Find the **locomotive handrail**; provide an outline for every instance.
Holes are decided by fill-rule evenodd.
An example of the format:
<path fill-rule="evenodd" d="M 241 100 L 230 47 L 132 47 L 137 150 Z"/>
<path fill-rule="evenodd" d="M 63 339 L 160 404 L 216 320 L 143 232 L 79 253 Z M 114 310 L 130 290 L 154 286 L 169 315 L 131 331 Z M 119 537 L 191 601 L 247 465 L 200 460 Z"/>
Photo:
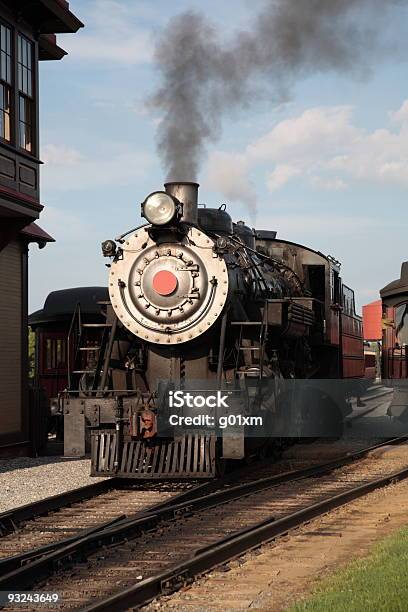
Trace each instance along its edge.
<path fill-rule="evenodd" d="M 263 364 L 265 352 L 265 348 L 264 344 L 266 343 L 268 335 L 268 305 L 266 300 L 264 304 L 264 308 L 262 320 L 262 324 L 260 328 L 259 345 L 260 343 L 260 359 L 259 357 L 260 365 L 259 377 L 261 381 L 263 377 Z"/>
<path fill-rule="evenodd" d="M 260 258 L 273 262 L 274 264 L 283 268 L 290 272 L 292 276 L 296 279 L 301 289 L 305 289 L 303 283 L 297 273 L 292 270 L 289 266 L 282 261 L 280 261 L 268 255 L 266 255 L 246 245 L 243 245 L 242 243 L 232 236 L 230 236 L 230 240 L 234 242 L 246 250 L 251 252 L 256 255 Z"/>
<path fill-rule="evenodd" d="M 145 227 L 149 225 L 148 223 L 145 223 L 141 225 L 128 231 L 117 237 L 115 239 L 116 242 L 120 242 L 123 238 L 129 234 Z"/>
<path fill-rule="evenodd" d="M 68 388 L 70 390 L 72 381 L 71 378 L 72 372 L 74 368 L 80 343 L 82 331 L 82 322 L 81 313 L 80 302 L 77 302 L 73 315 L 68 333 L 67 344 L 67 354 L 68 376 Z M 75 347 L 73 351 L 74 358 L 72 364 L 72 369 L 71 366 L 71 339 L 74 334 L 75 336 L 75 329 L 74 327 L 77 320 L 78 322 L 77 330 L 76 337 L 77 335 Z"/>

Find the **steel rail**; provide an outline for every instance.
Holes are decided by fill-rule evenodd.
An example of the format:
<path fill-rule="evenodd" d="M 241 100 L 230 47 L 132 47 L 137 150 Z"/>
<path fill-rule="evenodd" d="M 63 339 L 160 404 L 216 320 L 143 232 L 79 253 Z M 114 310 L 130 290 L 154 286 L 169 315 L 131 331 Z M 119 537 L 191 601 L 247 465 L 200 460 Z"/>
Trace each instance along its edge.
<path fill-rule="evenodd" d="M 18 526 L 21 522 L 31 520 L 39 516 L 42 516 L 65 507 L 69 506 L 74 503 L 83 501 L 98 496 L 111 490 L 119 487 L 123 480 L 118 478 L 108 478 L 108 479 L 46 498 L 2 513 L 0 515 L 0 538 L 17 530 Z"/>
<path fill-rule="evenodd" d="M 5 520 L 4 527 L 8 526 L 8 531 L 0 532 L 2 536 L 16 531 L 19 523 L 68 506 L 75 502 L 84 501 L 94 496 L 88 494 L 94 491 L 94 485 L 90 485 L 91 489 L 87 486 L 83 488 L 42 500 L 3 514 Z M 28 562 L 59 549 L 79 541 L 89 535 L 100 532 L 115 524 L 122 523 L 130 518 L 125 515 L 121 515 L 111 521 L 87 528 L 74 535 L 13 556 L 0 559 L 0 577 L 10 572 L 17 570 Z M 169 499 L 155 504 L 150 508 L 140 512 L 136 516 L 143 516 L 148 513 L 155 512 L 168 506 L 187 501 L 195 497 L 200 497 L 213 492 L 223 484 L 230 484 L 239 478 L 240 471 L 224 478 L 221 482 L 212 480 L 206 483 L 202 483 L 176 495 Z M 97 484 L 107 485 L 108 481 L 112 486 L 105 488 L 97 487 L 95 496 L 119 488 L 121 483 L 128 485 L 128 481 L 120 479 L 110 479 Z M 143 480 L 143 485 L 150 481 Z M 155 479 L 154 483 L 159 484 Z M 63 504 L 58 505 L 62 500 Z"/>
<path fill-rule="evenodd" d="M 64 566 L 83 560 L 97 549 L 106 546 L 117 545 L 130 539 L 134 539 L 143 533 L 157 528 L 162 521 L 170 520 L 232 501 L 261 490 L 277 486 L 283 483 L 295 481 L 311 477 L 318 477 L 349 464 L 363 457 L 374 450 L 389 445 L 399 444 L 408 441 L 408 435 L 386 441 L 355 452 L 329 462 L 257 480 L 199 496 L 187 498 L 180 502 L 179 497 L 173 498 L 162 504 L 160 508 L 154 508 L 138 514 L 134 517 L 122 520 L 112 526 L 97 531 L 82 538 L 80 533 L 73 542 L 59 546 L 56 542 L 56 549 L 40 558 L 32 551 L 33 562 L 0 576 L 0 590 L 29 588 L 40 580 L 45 579 Z M 181 497 L 198 490 L 205 491 L 206 483 L 181 494 Z"/>
<path fill-rule="evenodd" d="M 60 541 L 50 543 L 28 551 L 15 556 L 0 559 L 0 576 L 15 570 L 22 566 L 25 563 L 55 550 L 56 544 L 63 545 L 61 544 L 67 545 L 77 540 L 79 535 L 75 535 Z M 110 527 L 126 518 L 126 515 L 121 515 L 105 523 L 88 528 L 81 531 L 81 536 L 84 537 L 86 536 Z"/>
<path fill-rule="evenodd" d="M 174 566 L 168 570 L 145 580 L 134 586 L 103 600 L 83 608 L 81 612 L 120 612 L 126 609 L 141 606 L 160 596 L 169 595 L 210 570 L 278 537 L 286 534 L 291 530 L 371 492 L 395 482 L 408 478 L 408 467 L 400 471 L 341 493 L 277 520 L 272 517 L 268 520 L 224 538 L 212 545 L 198 550 L 190 559 Z"/>
<path fill-rule="evenodd" d="M 88 536 L 102 532 L 115 525 L 120 525 L 129 520 L 128 515 L 120 515 L 110 521 L 86 528 L 74 535 L 24 552 L 13 556 L 0 559 L 0 578 L 9 573 L 17 570 L 29 562 L 37 559 L 47 554 L 66 547 L 82 540 Z M 136 516 L 144 516 L 148 513 L 156 512 L 171 505 L 184 503 L 195 497 L 199 497 L 213 491 L 214 485 L 214 481 L 197 485 L 188 490 L 175 495 L 171 498 L 158 503 L 147 509 L 139 512 Z M 153 481 L 157 484 L 157 481 Z"/>
<path fill-rule="evenodd" d="M 135 487 L 136 482 L 130 483 L 128 479 L 116 477 L 112 477 L 98 482 L 65 492 L 0 513 L 0 540 L 4 536 L 17 531 L 20 524 L 48 514 L 70 506 L 72 504 L 88 500 L 113 490 L 117 490 Z M 197 488 L 202 487 L 204 492 L 210 492 L 216 489 L 219 485 L 219 481 L 212 481 L 210 482 L 197 485 Z M 144 480 L 136 483 L 143 489 L 146 484 L 154 484 L 159 485 L 161 482 L 156 479 L 142 479 Z M 195 487 L 193 487 L 180 495 L 188 495 Z M 180 481 L 171 481 L 171 484 L 176 484 Z M 162 506 L 159 503 L 157 507 Z"/>

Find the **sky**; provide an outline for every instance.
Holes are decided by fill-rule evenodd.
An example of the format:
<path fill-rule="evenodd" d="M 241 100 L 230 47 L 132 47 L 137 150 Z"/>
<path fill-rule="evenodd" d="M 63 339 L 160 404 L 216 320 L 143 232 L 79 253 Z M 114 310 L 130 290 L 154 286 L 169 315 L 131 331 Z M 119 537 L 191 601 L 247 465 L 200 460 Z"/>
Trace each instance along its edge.
<path fill-rule="evenodd" d="M 267 97 L 224 118 L 218 139 L 209 146 L 200 173 L 200 202 L 212 207 L 225 203 L 234 220 L 243 219 L 256 228 L 276 230 L 281 238 L 301 243 L 333 256 L 342 263 L 342 280 L 356 291 L 357 308 L 378 298 L 379 289 L 399 276 L 401 262 L 408 259 L 407 236 L 408 205 L 408 55 L 399 48 L 373 60 L 369 72 L 352 74 L 324 73 L 296 80 L 286 102 L 278 104 Z M 40 124 L 41 200 L 45 207 L 39 224 L 57 240 L 40 251 L 36 245 L 30 247 L 30 312 L 42 307 L 49 291 L 77 286 L 106 285 L 108 272 L 100 248 L 100 243 L 140 224 L 140 204 L 150 192 L 161 189 L 166 177 L 156 149 L 156 131 L 160 118 L 147 102 L 160 81 L 154 61 L 155 40 L 171 18 L 185 10 L 203 10 L 201 0 L 180 0 L 173 4 L 165 0 L 71 0 L 70 8 L 87 26 L 74 35 L 59 35 L 58 42 L 70 54 L 60 62 L 43 62 L 40 67 Z M 205 11 L 228 38 L 247 24 L 261 0 L 231 0 L 224 2 L 206 0 Z M 394 40 L 407 40 L 408 9 L 400 8 L 387 25 Z"/>

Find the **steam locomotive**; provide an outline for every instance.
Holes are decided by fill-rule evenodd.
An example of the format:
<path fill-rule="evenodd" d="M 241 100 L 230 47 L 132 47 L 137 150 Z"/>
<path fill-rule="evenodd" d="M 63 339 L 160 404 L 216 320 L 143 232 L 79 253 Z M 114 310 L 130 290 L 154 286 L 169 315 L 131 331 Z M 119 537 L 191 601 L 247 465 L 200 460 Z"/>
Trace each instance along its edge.
<path fill-rule="evenodd" d="M 382 322 L 383 332 L 382 355 L 382 379 L 385 384 L 393 388 L 393 396 L 387 414 L 400 420 L 405 424 L 408 420 L 408 296 L 408 262 L 402 262 L 400 278 L 393 281 L 380 291 L 382 302 Z"/>
<path fill-rule="evenodd" d="M 262 453 L 275 442 L 266 435 L 248 436 L 244 426 L 225 436 L 210 426 L 196 429 L 163 428 L 160 419 L 169 412 L 169 389 L 187 389 L 192 380 L 211 390 L 234 389 L 242 415 L 261 410 L 271 420 L 279 421 L 285 408 L 285 401 L 278 407 L 271 399 L 270 388 L 281 380 L 358 378 L 364 375 L 362 320 L 355 314 L 354 292 L 342 283 L 339 261 L 305 246 L 276 238 L 276 231 L 250 229 L 244 222 L 234 223 L 223 205 L 219 209 L 198 207 L 198 183 L 165 183 L 165 190 L 151 193 L 140 206 L 147 223 L 114 240 L 108 240 L 102 244 L 103 255 L 111 259 L 109 277 L 109 301 L 105 302 L 106 318 L 99 346 L 83 346 L 84 331 L 77 320 L 76 349 L 77 356 L 90 351 L 92 367 L 72 371 L 68 390 L 64 397 L 65 455 L 83 454 L 90 443 L 93 475 L 115 475 L 132 478 L 212 477 L 230 460 L 239 460 L 254 452 Z M 260 388 L 269 389 L 267 393 L 257 393 Z"/>

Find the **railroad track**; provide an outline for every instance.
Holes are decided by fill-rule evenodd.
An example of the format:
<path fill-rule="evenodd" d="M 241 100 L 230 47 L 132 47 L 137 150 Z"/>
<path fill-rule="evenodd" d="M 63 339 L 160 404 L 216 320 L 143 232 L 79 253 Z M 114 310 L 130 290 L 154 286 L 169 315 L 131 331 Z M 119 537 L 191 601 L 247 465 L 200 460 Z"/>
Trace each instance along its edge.
<path fill-rule="evenodd" d="M 120 486 L 120 479 L 114 478 L 109 478 L 99 482 L 53 496 L 0 513 L 0 538 L 17 530 L 20 525 L 37 517 L 46 515 L 51 512 L 57 511 L 74 503 L 84 501 L 115 489 Z"/>
<path fill-rule="evenodd" d="M 203 487 L 193 482 L 148 482 L 131 485 L 119 479 L 111 479 L 92 485 L 24 506 L 0 515 L 1 536 L 0 541 L 0 575 L 12 568 L 18 567 L 29 560 L 63 545 L 73 542 L 80 538 L 112 525 L 128 516 L 144 512 L 151 508 L 160 508 L 173 501 L 186 501 Z M 207 489 L 204 485 L 203 492 Z"/>
<path fill-rule="evenodd" d="M 253 467 L 248 466 L 235 471 L 222 479 L 201 483 L 190 481 L 153 481 L 133 482 L 117 478 L 109 479 L 36 502 L 0 514 L 0 576 L 60 547 L 66 546 L 115 524 L 129 516 L 142 515 L 148 510 L 159 509 L 167 505 L 187 501 L 191 498 L 205 495 L 223 487 L 232 486 L 237 480 L 246 481 L 254 479 Z M 268 474 L 279 471 L 279 465 L 267 463 L 256 466 L 261 473 Z"/>
<path fill-rule="evenodd" d="M 300 465 L 312 465 L 317 459 L 304 459 L 300 461 L 292 458 L 288 460 L 257 462 L 255 478 L 253 465 L 238 469 L 221 479 L 199 484 L 191 481 L 175 481 L 159 482 L 155 481 L 133 482 L 118 478 L 113 478 L 47 498 L 0 514 L 0 576 L 60 546 L 65 546 L 114 524 L 129 515 L 133 516 L 153 508 L 158 509 L 167 504 L 186 501 L 191 497 L 203 495 L 234 485 L 237 481 L 245 482 L 291 470 Z"/>
<path fill-rule="evenodd" d="M 190 489 L 195 484 L 190 482 L 181 482 L 164 484 L 153 481 L 129 485 L 129 479 L 109 478 L 102 481 L 38 501 L 0 514 L 0 559 L 11 555 L 28 551 L 35 547 L 46 546 L 78 534 L 89 532 L 103 526 L 102 516 L 108 518 L 106 525 L 120 519 L 123 515 L 134 514 L 167 501 L 173 496 Z M 252 467 L 240 469 L 222 480 L 206 484 L 203 489 L 203 493 L 213 491 L 224 486 L 228 486 L 237 481 L 254 480 L 254 471 Z M 270 475 L 286 469 L 294 469 L 298 464 L 311 463 L 310 458 L 302 461 L 281 461 L 272 465 L 270 462 L 258 463 L 256 469 L 258 477 Z M 4 538 L 14 532 L 18 532 L 17 538 Z M 381 397 L 386 394 L 383 392 L 372 397 Z"/>
<path fill-rule="evenodd" d="M 93 610 L 123 610 L 128 607 L 139 606 L 162 594 L 167 594 L 215 566 L 283 533 L 291 528 L 380 486 L 408 476 L 408 455 L 406 444 L 395 452 L 388 450 L 391 444 L 403 444 L 408 438 L 404 437 L 373 446 L 334 460 L 329 463 L 287 473 L 245 482 L 239 485 L 226 486 L 212 493 L 208 489 L 205 495 L 191 495 L 190 499 L 167 505 L 101 528 L 67 545 L 59 547 L 37 559 L 30 559 L 27 565 L 9 572 L 0 578 L 0 590 L 33 589 L 59 593 L 62 599 L 61 608 Z M 377 456 L 383 446 L 383 457 Z M 89 601 L 100 600 L 90 606 Z"/>

